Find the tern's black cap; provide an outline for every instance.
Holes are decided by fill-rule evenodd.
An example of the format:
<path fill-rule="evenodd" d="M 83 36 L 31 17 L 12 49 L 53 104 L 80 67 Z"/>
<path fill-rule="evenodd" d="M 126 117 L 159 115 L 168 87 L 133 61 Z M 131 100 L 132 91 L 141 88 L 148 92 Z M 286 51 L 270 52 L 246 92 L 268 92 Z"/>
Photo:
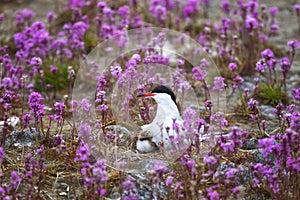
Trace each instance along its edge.
<path fill-rule="evenodd" d="M 166 86 L 161 85 L 156 87 L 150 92 L 153 93 L 165 93 L 170 95 L 172 100 L 173 100 L 176 105 L 176 97 L 172 90 L 168 87 Z"/>

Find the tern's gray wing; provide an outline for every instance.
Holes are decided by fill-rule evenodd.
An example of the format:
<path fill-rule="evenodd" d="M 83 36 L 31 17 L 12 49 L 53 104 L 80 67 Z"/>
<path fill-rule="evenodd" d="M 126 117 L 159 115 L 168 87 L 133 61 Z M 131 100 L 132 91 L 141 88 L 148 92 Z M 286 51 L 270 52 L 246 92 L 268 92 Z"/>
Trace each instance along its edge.
<path fill-rule="evenodd" d="M 140 131 L 138 135 L 139 140 L 140 139 L 144 139 L 151 138 L 153 137 L 153 135 L 151 131 L 146 131 L 148 130 L 144 131 Z"/>

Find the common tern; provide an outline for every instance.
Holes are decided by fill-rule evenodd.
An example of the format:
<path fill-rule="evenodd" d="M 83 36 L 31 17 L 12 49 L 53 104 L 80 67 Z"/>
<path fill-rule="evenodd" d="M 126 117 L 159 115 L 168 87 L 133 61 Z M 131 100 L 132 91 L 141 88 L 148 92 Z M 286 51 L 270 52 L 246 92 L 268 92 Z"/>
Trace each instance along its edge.
<path fill-rule="evenodd" d="M 142 131 L 136 143 L 136 147 L 139 152 L 146 153 L 152 152 L 158 149 L 158 147 L 162 147 L 166 150 L 170 150 L 176 148 L 172 140 L 176 138 L 179 134 L 173 128 L 174 122 L 180 127 L 182 127 L 182 123 L 183 121 L 180 115 L 176 102 L 176 97 L 173 91 L 169 88 L 165 86 L 161 85 L 156 87 L 149 93 L 140 94 L 136 97 L 148 97 L 152 98 L 156 101 L 157 105 L 156 115 L 151 123 L 141 126 Z"/>

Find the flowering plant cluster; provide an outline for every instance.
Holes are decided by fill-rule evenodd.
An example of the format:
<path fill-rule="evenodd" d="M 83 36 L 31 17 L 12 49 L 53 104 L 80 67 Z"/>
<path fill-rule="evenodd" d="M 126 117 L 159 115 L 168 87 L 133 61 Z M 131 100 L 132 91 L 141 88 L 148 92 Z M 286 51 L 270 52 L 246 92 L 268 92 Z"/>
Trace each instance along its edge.
<path fill-rule="evenodd" d="M 139 199 L 212 199 L 242 198 L 246 193 L 251 198 L 300 199 L 300 167 L 300 89 L 298 84 L 293 82 L 293 68 L 299 66 L 299 37 L 289 38 L 286 46 L 275 45 L 272 38 L 279 38 L 281 33 L 279 13 L 283 10 L 278 6 L 269 7 L 254 0 L 240 0 L 236 3 L 226 0 L 218 1 L 219 7 L 214 8 L 212 0 L 153 0 L 141 3 L 135 0 L 126 1 L 64 0 L 55 12 L 44 13 L 45 19 L 38 19 L 39 14 L 27 8 L 16 11 L 13 16 L 0 8 L 0 104 L 0 199 L 41 199 L 45 198 L 92 199 L 106 198 Z M 189 146 L 174 162 L 148 161 L 148 155 L 141 154 L 135 149 L 136 133 L 127 130 L 120 125 L 132 125 L 132 120 L 138 125 L 149 124 L 155 116 L 156 104 L 148 98 L 137 99 L 136 95 L 151 91 L 157 84 L 170 86 L 177 96 L 177 105 L 183 117 L 183 128 L 174 118 L 172 127 L 167 127 L 167 133 L 185 131 L 186 135 L 169 139 L 176 145 L 189 141 Z M 85 97 L 80 101 L 71 98 L 75 81 L 80 75 L 89 82 L 95 77 L 97 84 L 94 94 Z M 113 51 L 116 59 L 108 61 L 106 70 L 87 55 L 99 43 L 107 40 L 114 41 L 103 50 L 108 55 Z M 147 170 L 137 174 L 130 174 L 114 169 L 114 161 L 124 167 L 124 157 L 134 155 L 130 161 L 132 165 L 141 157 L 145 156 Z M 144 35 L 150 35 L 148 22 L 161 28 L 169 28 L 186 33 L 182 36 L 170 39 L 164 31 L 158 32 L 146 41 L 139 39 Z M 297 23 L 295 32 L 300 33 L 300 4 L 286 5 Z M 128 51 L 130 29 L 136 29 L 134 40 L 141 42 Z M 195 39 L 203 48 L 194 49 L 187 44 L 185 34 Z M 185 106 L 187 99 L 192 98 L 191 89 L 201 104 Z M 216 112 L 224 101 L 230 113 Z M 77 74 L 80 66 L 90 66 L 84 74 Z M 171 49 L 183 49 L 180 55 L 170 55 Z M 213 75 L 211 70 L 214 61 L 220 70 Z M 221 10 L 221 18 L 213 15 L 212 9 Z M 198 66 L 189 61 L 196 57 Z M 268 114 L 264 107 L 272 109 Z M 218 18 L 212 22 L 209 17 Z M 169 70 L 169 77 L 163 76 Z M 203 57 L 202 51 L 209 56 Z M 171 152 L 170 156 L 179 152 Z M 101 58 L 107 56 L 99 54 Z"/>

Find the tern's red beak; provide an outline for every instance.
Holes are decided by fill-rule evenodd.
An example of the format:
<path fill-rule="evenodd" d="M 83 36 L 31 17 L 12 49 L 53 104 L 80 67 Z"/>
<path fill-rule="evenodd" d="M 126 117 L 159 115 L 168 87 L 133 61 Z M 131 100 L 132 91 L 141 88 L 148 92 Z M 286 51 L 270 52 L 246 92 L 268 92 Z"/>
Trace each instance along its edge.
<path fill-rule="evenodd" d="M 136 96 L 138 97 L 151 97 L 156 95 L 152 93 L 143 93 L 145 94 L 140 94 Z"/>

